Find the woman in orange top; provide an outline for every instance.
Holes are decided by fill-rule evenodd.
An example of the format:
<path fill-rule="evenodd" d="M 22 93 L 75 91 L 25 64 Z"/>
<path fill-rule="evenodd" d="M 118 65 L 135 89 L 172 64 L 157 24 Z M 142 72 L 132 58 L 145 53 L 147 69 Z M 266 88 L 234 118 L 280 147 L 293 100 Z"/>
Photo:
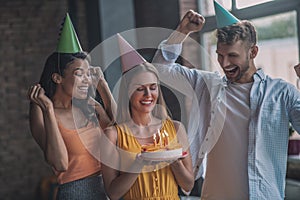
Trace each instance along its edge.
<path fill-rule="evenodd" d="M 101 74 L 101 69 L 98 67 L 91 68 L 87 60 L 87 54 L 83 52 L 77 53 L 53 53 L 48 59 L 41 77 L 39 84 L 32 86 L 29 92 L 29 97 L 31 101 L 30 108 L 30 125 L 32 134 L 34 138 L 44 152 L 45 159 L 52 168 L 57 176 L 59 185 L 58 192 L 58 199 L 74 199 L 73 197 L 85 199 L 102 199 L 105 197 L 104 190 L 101 191 L 101 168 L 98 156 L 100 154 L 99 149 L 95 147 L 100 145 L 101 133 L 101 129 L 106 127 L 111 123 L 112 111 L 105 112 L 105 107 L 110 111 L 112 99 L 106 82 Z M 99 82 L 97 88 L 104 102 L 104 107 L 88 94 L 93 75 L 100 76 Z M 95 198 L 83 195 L 91 195 L 96 195 Z M 95 107 L 96 113 L 94 113 L 93 107 Z"/>
<path fill-rule="evenodd" d="M 101 157 L 103 173 L 103 178 L 106 191 L 111 200 L 122 198 L 125 200 L 134 199 L 144 200 L 148 199 L 165 200 L 179 200 L 178 191 L 178 186 L 187 191 L 192 189 L 194 181 L 192 170 L 191 158 L 189 154 L 188 144 L 183 126 L 180 122 L 171 120 L 167 113 L 159 85 L 158 72 L 152 64 L 146 62 L 133 67 L 125 72 L 122 77 L 118 106 L 117 125 L 110 127 L 105 130 L 106 135 L 112 144 L 106 146 L 106 152 L 102 151 Z M 166 162 L 149 163 L 145 162 L 138 155 L 141 151 L 142 145 L 153 143 L 153 136 L 158 130 L 162 132 L 166 131 L 169 136 L 169 141 L 175 143 L 179 142 L 188 153 L 188 156 L 183 158 Z M 115 163 L 110 160 L 113 156 Z"/>
<path fill-rule="evenodd" d="M 28 94 L 31 101 L 30 108 L 30 126 L 32 134 L 34 138 L 44 152 L 45 159 L 52 168 L 56 175 L 59 184 L 57 196 L 58 200 L 66 200 L 83 199 L 93 200 L 106 199 L 101 173 L 100 156 L 99 148 L 101 141 L 102 132 L 101 128 L 105 128 L 111 123 L 113 110 L 116 106 L 113 99 L 100 67 L 90 67 L 89 62 L 88 55 L 82 51 L 80 45 L 75 43 L 70 45 L 64 41 L 60 42 L 61 46 L 58 46 L 57 51 L 50 55 L 47 60 L 43 71 L 39 83 L 31 87 Z M 92 90 L 94 85 L 101 97 L 103 102 L 103 106 L 93 98 L 95 91 Z M 76 44 L 79 48 L 72 49 Z M 74 38 L 68 35 L 64 38 Z M 63 52 L 67 49 L 67 53 Z"/>

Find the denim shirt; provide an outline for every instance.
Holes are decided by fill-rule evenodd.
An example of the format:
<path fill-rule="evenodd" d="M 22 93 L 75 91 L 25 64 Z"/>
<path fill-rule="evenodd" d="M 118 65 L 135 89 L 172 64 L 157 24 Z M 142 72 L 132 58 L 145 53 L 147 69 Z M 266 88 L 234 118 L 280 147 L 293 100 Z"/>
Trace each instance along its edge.
<path fill-rule="evenodd" d="M 280 79 L 273 79 L 265 74 L 261 68 L 253 75 L 254 81 L 250 93 L 250 106 L 251 114 L 249 122 L 248 167 L 249 189 L 249 199 L 254 200 L 284 199 L 286 170 L 287 164 L 287 153 L 289 134 L 289 124 L 290 122 L 298 133 L 300 130 L 300 93 L 294 86 Z M 197 136 L 201 139 L 195 140 L 198 144 L 190 145 L 193 162 L 195 177 L 204 155 L 210 152 L 220 136 L 226 114 L 226 108 L 224 104 L 226 100 L 225 90 L 228 83 L 225 77 L 220 77 L 220 75 L 195 69 L 189 69 L 174 62 L 181 52 L 181 44 L 171 45 L 167 45 L 162 41 L 153 61 L 161 74 L 167 73 L 175 78 L 175 74 L 180 74 L 188 80 L 196 93 L 199 104 L 199 108 L 204 108 L 197 118 L 205 122 L 200 121 Z M 210 95 L 210 105 L 206 109 L 201 105 L 205 95 Z M 198 155 L 193 159 L 195 153 Z"/>

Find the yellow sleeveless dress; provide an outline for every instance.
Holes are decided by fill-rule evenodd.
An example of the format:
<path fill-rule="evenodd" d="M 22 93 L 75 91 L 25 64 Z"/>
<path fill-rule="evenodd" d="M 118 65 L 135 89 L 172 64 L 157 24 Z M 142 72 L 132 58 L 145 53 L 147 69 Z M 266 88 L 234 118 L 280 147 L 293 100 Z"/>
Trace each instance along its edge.
<path fill-rule="evenodd" d="M 149 172 L 144 172 L 139 175 L 137 179 L 128 192 L 124 195 L 123 199 L 126 200 L 179 200 L 178 191 L 178 186 L 174 176 L 169 165 L 168 166 Z M 118 134 L 117 145 L 124 150 L 129 151 L 135 153 L 140 153 L 141 149 L 141 145 L 135 138 L 131 132 L 125 124 L 120 126 L 116 126 Z M 170 120 L 166 120 L 163 124 L 161 130 L 162 131 L 166 130 L 169 134 L 170 141 L 176 138 L 176 131 L 173 122 Z"/>

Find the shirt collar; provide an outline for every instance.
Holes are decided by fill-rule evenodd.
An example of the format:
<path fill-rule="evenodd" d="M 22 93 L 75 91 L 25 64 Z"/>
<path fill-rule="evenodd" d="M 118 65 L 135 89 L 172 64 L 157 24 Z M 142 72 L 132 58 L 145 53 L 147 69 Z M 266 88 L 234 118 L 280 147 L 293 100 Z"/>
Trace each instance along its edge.
<path fill-rule="evenodd" d="M 230 83 L 225 75 L 224 77 L 223 75 L 222 79 L 224 87 L 227 87 L 229 85 L 227 84 L 231 84 Z"/>
<path fill-rule="evenodd" d="M 259 81 L 263 81 L 261 82 L 265 81 L 266 77 L 265 73 L 264 73 L 263 69 L 259 68 L 258 69 L 253 76 L 254 80 L 254 82 Z"/>

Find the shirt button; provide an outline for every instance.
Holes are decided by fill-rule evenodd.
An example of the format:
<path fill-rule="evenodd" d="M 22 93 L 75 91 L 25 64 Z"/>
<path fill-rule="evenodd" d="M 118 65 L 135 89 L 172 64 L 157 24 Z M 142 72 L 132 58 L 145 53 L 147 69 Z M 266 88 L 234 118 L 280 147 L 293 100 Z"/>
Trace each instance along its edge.
<path fill-rule="evenodd" d="M 155 181 L 158 181 L 158 178 L 155 178 Z"/>
<path fill-rule="evenodd" d="M 208 138 L 204 139 L 207 141 L 208 141 Z"/>

